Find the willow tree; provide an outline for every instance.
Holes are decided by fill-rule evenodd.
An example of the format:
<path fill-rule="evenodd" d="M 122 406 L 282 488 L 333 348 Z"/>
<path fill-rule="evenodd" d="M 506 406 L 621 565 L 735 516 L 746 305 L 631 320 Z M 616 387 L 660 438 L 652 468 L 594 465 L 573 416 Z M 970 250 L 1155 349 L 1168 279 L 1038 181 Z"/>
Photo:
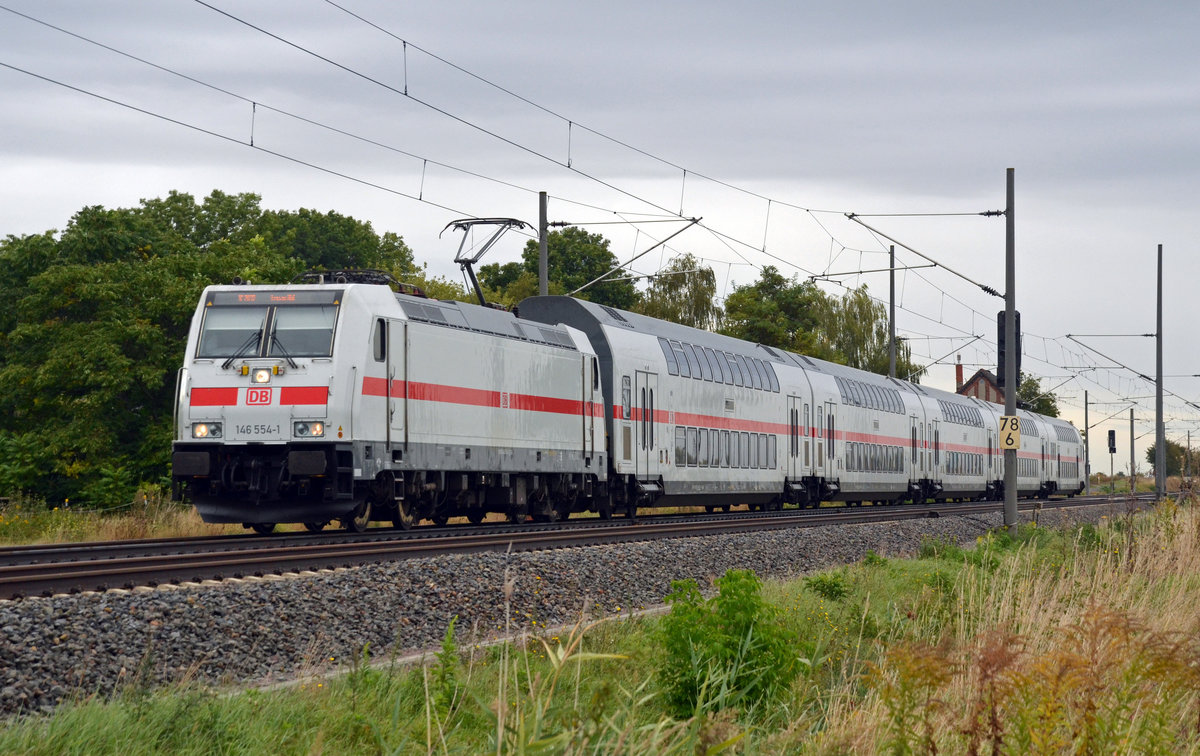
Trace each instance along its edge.
<path fill-rule="evenodd" d="M 840 298 L 826 297 L 818 302 L 818 314 L 815 335 L 822 348 L 829 353 L 831 360 L 859 369 L 883 375 L 889 372 L 889 330 L 887 309 L 882 303 L 872 298 L 865 285 L 848 291 Z M 917 383 L 926 370 L 912 362 L 911 348 L 901 340 L 896 346 L 896 376 Z"/>
<path fill-rule="evenodd" d="M 636 310 L 642 314 L 705 330 L 712 330 L 720 320 L 722 311 L 716 300 L 716 275 L 710 267 L 702 265 L 699 259 L 689 253 L 684 253 L 673 260 L 655 275 Z"/>

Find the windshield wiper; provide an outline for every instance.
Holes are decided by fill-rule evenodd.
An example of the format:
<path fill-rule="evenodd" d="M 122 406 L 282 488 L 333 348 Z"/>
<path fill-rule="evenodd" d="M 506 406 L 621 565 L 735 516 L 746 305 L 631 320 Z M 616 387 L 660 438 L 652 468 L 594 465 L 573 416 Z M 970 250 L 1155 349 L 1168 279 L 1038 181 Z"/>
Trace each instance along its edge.
<path fill-rule="evenodd" d="M 256 349 L 261 339 L 261 329 L 252 333 L 247 339 L 222 365 L 222 369 L 228 369 L 236 359 L 248 353 L 253 349 Z"/>
<path fill-rule="evenodd" d="M 279 351 L 285 358 L 290 367 L 294 369 L 298 367 L 297 363 L 292 358 L 278 337 L 276 333 L 272 333 L 271 340 L 272 345 L 278 348 Z"/>

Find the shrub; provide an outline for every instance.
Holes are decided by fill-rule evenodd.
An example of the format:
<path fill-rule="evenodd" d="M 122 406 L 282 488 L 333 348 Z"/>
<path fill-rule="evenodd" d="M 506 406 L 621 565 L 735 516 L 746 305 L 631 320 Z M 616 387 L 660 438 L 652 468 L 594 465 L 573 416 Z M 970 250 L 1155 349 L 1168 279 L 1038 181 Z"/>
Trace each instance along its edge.
<path fill-rule="evenodd" d="M 808 588 L 829 601 L 836 601 L 845 597 L 850 590 L 844 573 L 839 571 L 816 574 L 804 578 L 804 583 Z"/>
<path fill-rule="evenodd" d="M 799 670 L 796 634 L 783 625 L 774 608 L 761 597 L 761 583 L 751 570 L 731 570 L 715 581 L 719 594 L 705 601 L 694 580 L 672 581 L 672 591 L 666 598 L 672 609 L 662 622 L 659 634 L 663 649 L 659 670 L 668 708 L 675 715 L 681 717 L 738 706 L 750 710 L 764 703 L 791 684 Z"/>
<path fill-rule="evenodd" d="M 873 550 L 868 550 L 861 561 L 865 566 L 876 567 L 886 566 L 888 564 L 888 560 Z"/>

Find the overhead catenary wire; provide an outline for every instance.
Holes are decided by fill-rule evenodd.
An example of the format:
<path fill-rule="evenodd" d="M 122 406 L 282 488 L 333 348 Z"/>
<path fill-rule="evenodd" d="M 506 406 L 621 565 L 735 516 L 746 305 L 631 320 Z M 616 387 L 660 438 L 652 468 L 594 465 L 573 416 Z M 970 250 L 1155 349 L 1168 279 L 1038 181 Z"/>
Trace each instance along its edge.
<path fill-rule="evenodd" d="M 327 167 L 318 165 L 315 161 L 306 161 L 293 155 L 288 155 L 281 152 L 274 152 L 270 150 L 261 150 L 268 154 L 274 154 L 280 157 L 327 173 L 354 181 L 401 196 L 419 201 L 425 201 L 423 198 L 424 192 L 419 192 L 415 197 L 410 193 L 399 191 L 376 182 L 366 181 L 342 171 L 331 170 Z M 831 248 L 839 245 L 836 234 L 826 227 L 822 220 L 818 216 L 819 213 L 834 212 L 838 211 L 810 208 L 757 194 L 752 192 L 747 193 L 760 198 L 768 203 L 768 220 L 770 216 L 770 208 L 772 204 L 777 204 L 782 207 L 788 207 L 804 211 L 810 219 L 812 219 L 817 226 L 823 230 L 830 240 Z M 762 245 L 748 243 L 722 231 L 717 229 L 710 229 L 710 232 L 714 238 L 718 239 L 728 248 L 733 251 L 735 246 L 761 253 L 766 248 L 765 233 Z M 795 258 L 777 255 L 767 255 L 772 259 L 786 265 L 790 268 L 794 268 L 803 271 L 804 267 Z M 946 327 L 951 327 L 948 323 L 944 322 L 945 318 L 945 313 L 939 318 L 933 318 L 918 312 L 909 308 L 903 308 L 902 312 L 918 315 L 920 317 Z M 691 173 L 693 176 L 707 180 L 712 180 L 724 184 L 724 182 L 720 182 L 702 173 L 689 168 L 685 169 L 681 166 L 676 166 L 683 172 Z M 968 309 L 974 314 L 979 314 L 977 311 L 948 294 L 947 296 Z M 224 138 L 228 138 L 227 136 L 202 129 L 196 129 L 200 131 Z M 745 256 L 739 254 L 744 263 L 752 266 L 756 268 L 760 266 L 752 264 Z M 444 209 L 448 209 L 445 206 L 435 202 L 426 202 L 426 204 Z M 954 215 L 956 214 L 938 213 L 932 213 L 928 214 L 904 214 L 907 215 Z M 533 191 L 528 189 L 500 181 L 501 184 L 506 184 L 525 191 Z M 246 100 L 251 103 L 251 109 L 256 109 L 260 106 L 255 104 L 253 100 Z M 675 216 L 673 212 L 663 209 L 664 215 Z M 1050 363 L 1050 355 L 1044 353 L 1042 357 L 1046 358 L 1045 362 Z M 482 174 L 478 174 L 479 178 L 490 180 L 495 180 Z M 923 280 L 927 283 L 929 283 L 928 279 L 918 274 L 918 279 Z M 741 191 L 741 189 L 729 184 L 725 184 L 731 188 Z M 405 82 L 405 94 L 408 90 L 407 76 Z M 571 199 L 563 198 L 558 198 L 565 202 L 571 202 Z M 845 244 L 840 245 L 843 250 L 850 249 Z M 186 125 L 192 129 L 192 124 L 185 124 L 180 121 L 180 125 Z M 721 261 L 730 266 L 737 263 L 731 263 L 727 261 Z M 447 166 L 451 169 L 456 170 L 463 170 L 452 166 Z M 231 140 L 242 144 L 246 143 L 241 140 Z M 252 143 L 251 147 L 259 149 L 258 145 Z M 638 149 L 623 143 L 623 145 L 632 149 Z M 597 135 L 606 138 L 607 136 L 597 132 Z M 642 152 L 648 156 L 657 159 L 655 156 Z M 407 49 L 408 43 L 404 42 L 407 56 Z M 630 211 L 624 211 L 627 216 L 631 214 Z M 1146 377 L 1138 372 L 1139 377 L 1145 378 Z M 168 118 L 163 118 L 165 120 L 176 122 Z M 595 208 L 604 212 L 604 208 Z M 454 212 L 462 212 L 458 210 L 451 210 Z M 158 113 L 154 117 L 160 117 Z M 872 299 L 879 301 L 877 297 Z M 962 331 L 966 334 L 970 331 Z M 1044 340 L 1044 348 L 1046 348 L 1046 344 Z M 975 215 L 974 212 L 968 215 Z M 27 70 L 22 72 L 29 73 Z M 407 57 L 405 61 L 407 65 Z M 705 227 L 702 223 L 701 227 Z M 143 112 L 148 112 L 143 109 Z M 475 175 L 474 173 L 466 172 Z"/>
<path fill-rule="evenodd" d="M 574 290 L 568 293 L 568 296 L 574 295 L 607 278 L 614 273 L 628 266 L 641 257 L 682 233 L 692 226 L 700 222 L 700 218 L 694 218 L 683 228 L 678 230 L 666 239 L 653 245 L 642 252 L 636 255 L 628 261 L 613 268 L 596 278 L 586 283 Z"/>
<path fill-rule="evenodd" d="M 422 184 L 420 190 L 416 196 L 406 193 L 402 194 L 420 201 L 424 200 L 424 171 L 430 162 L 483 179 L 489 180 L 527 192 L 533 192 L 534 190 L 490 177 L 482 174 L 428 159 L 373 140 L 366 139 L 345 130 L 338 129 L 287 111 L 269 106 L 263 106 L 286 116 L 324 128 L 328 128 L 340 134 L 357 139 L 362 139 L 367 142 L 385 149 L 390 149 L 422 161 Z M 429 105 L 408 93 L 407 79 L 403 93 L 386 83 L 360 73 L 351 68 L 294 43 L 253 24 L 246 22 L 239 18 L 208 3 L 196 0 L 201 5 L 258 31 L 296 49 L 306 53 L 340 69 L 364 78 L 376 84 L 408 97 L 424 105 Z M 31 20 L 51 27 L 63 32 L 139 61 L 190 80 L 203 86 L 207 86 L 216 90 L 250 103 L 253 108 L 257 108 L 261 103 L 221 88 L 210 85 L 195 78 L 152 63 L 107 46 L 76 34 L 45 23 L 22 14 L 18 14 Z M 742 240 L 738 239 L 715 228 L 708 228 L 709 232 L 722 241 L 734 252 L 733 245 L 741 246 L 747 249 L 763 253 L 782 264 L 794 267 L 806 273 L 811 273 L 793 259 L 786 258 L 765 252 L 765 243 L 760 247 Z M 774 202 L 782 206 L 796 208 L 804 211 L 831 240 L 831 242 L 836 243 L 836 237 L 813 213 L 818 212 L 834 212 L 813 209 L 771 198 L 762 197 L 769 202 Z M 430 106 L 434 110 L 447 116 L 463 122 L 492 136 L 500 139 L 553 162 L 561 163 L 550 158 L 537 151 L 530 150 L 496 133 L 466 121 L 442 109 Z M 629 193 L 625 191 L 626 196 L 632 196 L 640 201 L 646 202 L 660 210 L 665 214 L 672 214 L 667 209 Z M 605 185 L 618 191 L 622 190 L 606 182 L 600 181 Z M 573 200 L 565 198 L 558 198 L 563 201 L 574 202 Z M 745 262 L 749 263 L 744 255 L 738 254 Z M 585 173 L 577 171 L 581 176 L 590 177 Z M 342 172 L 333 172 L 342 175 L 349 175 Z M 693 171 L 693 175 L 704 175 Z M 586 206 L 586 203 L 576 203 Z M 454 65 L 447 61 L 447 65 Z M 712 178 L 705 176 L 706 180 Z M 841 247 L 846 250 L 845 245 Z M 366 182 L 370 184 L 374 182 Z"/>
<path fill-rule="evenodd" d="M 576 174 L 637 201 L 641 202 L 677 219 L 682 217 L 667 208 L 562 162 L 414 96 L 408 90 L 407 85 L 401 90 L 238 17 L 203 0 L 193 0 L 198 4 L 321 61 L 413 101 L 467 126 L 540 158 L 569 169 Z M 315 126 L 423 161 L 531 193 L 535 190 L 420 156 L 401 149 L 342 130 L 285 110 L 264 105 L 257 101 L 122 51 L 91 39 L 5 7 L 0 7 L 19 16 L 140 62 L 251 104 L 252 108 L 261 107 Z M 762 251 L 754 245 L 713 229 L 709 231 L 748 249 Z M 790 260 L 771 255 L 776 261 L 808 272 Z M 555 197 L 560 200 L 599 210 L 604 209 L 586 203 Z M 424 194 L 422 181 L 421 191 L 416 195 L 405 195 L 421 200 Z M 780 202 L 781 204 L 806 210 L 790 203 Z"/>
<path fill-rule="evenodd" d="M 984 292 L 1003 299 L 1003 295 L 992 287 L 982 284 L 927 255 L 863 222 L 856 213 L 847 213 L 846 218 L 858 223 L 872 232 L 879 235 L 897 245 L 902 247 L 937 266 L 944 269 L 965 281 L 974 285 Z M 990 211 L 976 214 L 979 215 L 988 215 Z"/>
<path fill-rule="evenodd" d="M 572 166 L 567 162 L 562 161 L 484 127 L 421 98 L 321 54 L 213 5 L 205 0 L 192 0 L 196 3 L 232 20 L 267 36 L 304 54 L 311 56 L 344 72 L 380 87 L 399 96 L 404 97 L 467 127 L 478 131 L 526 153 L 564 168 L 618 193 L 667 213 L 672 212 L 665 207 Z"/>
<path fill-rule="evenodd" d="M 79 93 L 200 133 L 271 155 L 294 163 L 395 195 L 421 202 L 451 212 L 463 214 L 463 210 L 458 210 L 449 206 L 423 199 L 397 189 L 331 169 L 284 153 L 268 149 L 255 144 L 128 103 L 1 61 L 0 66 Z"/>

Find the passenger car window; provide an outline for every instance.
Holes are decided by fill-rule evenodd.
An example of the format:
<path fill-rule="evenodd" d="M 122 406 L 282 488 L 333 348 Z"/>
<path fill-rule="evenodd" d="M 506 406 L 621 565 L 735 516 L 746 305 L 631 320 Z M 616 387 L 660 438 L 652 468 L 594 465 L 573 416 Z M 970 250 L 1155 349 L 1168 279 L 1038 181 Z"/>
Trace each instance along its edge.
<path fill-rule="evenodd" d="M 679 371 L 677 361 L 672 346 L 665 338 L 659 337 L 658 341 L 666 361 L 669 374 L 673 375 L 677 375 Z"/>
<path fill-rule="evenodd" d="M 674 341 L 670 343 L 675 354 L 677 364 L 681 377 L 692 377 L 692 372 L 689 363 L 680 343 Z"/>

